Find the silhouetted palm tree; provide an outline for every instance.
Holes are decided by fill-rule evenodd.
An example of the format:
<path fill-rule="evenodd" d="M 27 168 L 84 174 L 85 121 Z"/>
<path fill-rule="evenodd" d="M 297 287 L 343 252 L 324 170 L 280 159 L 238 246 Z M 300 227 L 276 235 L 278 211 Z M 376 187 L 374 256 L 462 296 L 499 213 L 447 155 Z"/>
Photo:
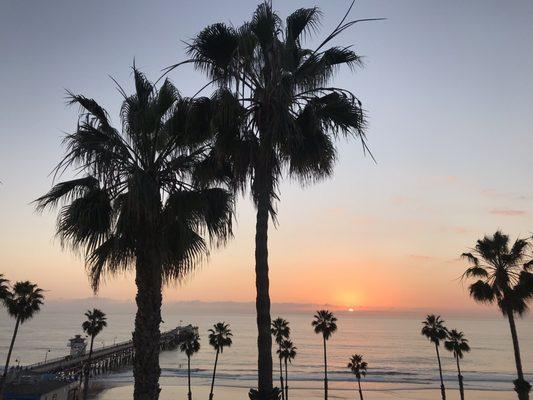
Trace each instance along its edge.
<path fill-rule="evenodd" d="M 292 360 L 297 356 L 296 350 L 298 349 L 294 345 L 292 341 L 288 340 L 283 340 L 280 347 L 277 351 L 279 358 L 284 360 L 285 370 L 285 400 L 288 400 L 288 362 L 292 363 Z"/>
<path fill-rule="evenodd" d="M 280 380 L 282 399 L 285 398 L 283 388 L 284 388 L 282 363 L 281 350 L 282 342 L 290 337 L 290 331 L 289 322 L 282 318 L 279 317 L 272 321 L 271 328 L 271 332 L 274 337 L 276 342 L 278 346 L 277 354 L 279 355 L 279 364 Z"/>
<path fill-rule="evenodd" d="M 229 326 L 230 325 L 223 322 L 219 322 L 213 326 L 213 329 L 209 329 L 209 344 L 216 350 L 216 354 L 211 385 L 209 400 L 213 400 L 213 392 L 216 372 L 219 354 L 223 352 L 224 347 L 230 347 L 232 344 L 232 337 L 233 335 Z"/>
<path fill-rule="evenodd" d="M 94 338 L 107 326 L 106 315 L 100 310 L 95 308 L 91 311 L 89 310 L 84 314 L 87 318 L 87 320 L 83 322 L 82 327 L 83 331 L 90 337 L 90 345 L 89 354 L 86 363 L 84 374 L 84 378 L 83 399 L 86 400 L 87 399 L 89 379 L 92 358 L 93 350 Z"/>
<path fill-rule="evenodd" d="M 4 300 L 8 313 L 12 317 L 16 320 L 14 330 L 9 349 L 0 385 L 0 395 L 8 372 L 11 355 L 19 328 L 19 326 L 39 312 L 44 299 L 43 292 L 37 285 L 27 281 L 19 281 L 14 284 L 12 289 Z"/>
<path fill-rule="evenodd" d="M 0 274 L 0 301 L 2 301 L 8 297 L 10 293 L 9 286 L 9 280 L 5 278 L 3 274 Z"/>
<path fill-rule="evenodd" d="M 190 333 L 187 333 L 179 345 L 180 351 L 185 353 L 187 357 L 188 363 L 188 400 L 192 400 L 191 381 L 191 357 L 195 354 L 200 350 L 200 338 L 198 334 L 198 328 L 194 327 Z"/>
<path fill-rule="evenodd" d="M 133 367 L 135 381 L 134 400 L 157 400 L 159 395 L 159 350 L 162 292 L 162 284 L 182 279 L 208 251 L 208 238 L 214 244 L 222 244 L 230 237 L 233 206 L 232 194 L 225 190 L 197 185 L 192 179 L 192 171 L 205 155 L 205 149 L 210 133 L 209 124 L 204 108 L 207 99 L 189 99 L 181 97 L 176 88 L 167 80 L 157 89 L 134 67 L 135 94 L 128 96 L 120 89 L 125 99 L 121 111 L 122 131 L 113 128 L 104 109 L 93 100 L 80 95 L 70 94 L 70 103 L 80 105 L 81 112 L 75 132 L 66 136 L 67 154 L 57 167 L 58 173 L 70 167 L 87 176 L 57 184 L 45 195 L 37 200 L 38 210 L 65 204 L 59 213 L 57 233 L 61 240 L 83 250 L 93 289 L 97 291 L 104 275 L 135 271 L 137 313 L 133 338 L 135 355 Z"/>
<path fill-rule="evenodd" d="M 355 137 L 364 141 L 365 121 L 360 101 L 348 90 L 331 86 L 331 79 L 341 66 L 352 68 L 360 65 L 360 58 L 347 46 L 325 48 L 333 39 L 357 21 L 345 22 L 347 15 L 316 49 L 308 49 L 303 46 L 304 39 L 319 27 L 321 13 L 317 8 L 299 9 L 288 16 L 285 22 L 274 12 L 270 1 L 265 1 L 258 6 L 250 21 L 237 28 L 219 23 L 207 27 L 198 34 L 187 49 L 196 67 L 207 74 L 213 83 L 220 87 L 213 97 L 217 105 L 210 108 L 217 113 L 220 126 L 210 162 L 206 163 L 208 175 L 216 164 L 221 171 L 229 171 L 237 190 L 249 186 L 257 210 L 255 243 L 256 303 L 258 334 L 258 391 L 252 390 L 250 394 L 253 398 L 267 399 L 278 396 L 278 391 L 273 388 L 272 348 L 269 286 L 268 241 L 269 218 L 276 218 L 276 201 L 279 197 L 279 184 L 286 172 L 303 183 L 310 183 L 332 175 L 336 152 L 334 142 L 338 136 Z"/>
<path fill-rule="evenodd" d="M 464 336 L 463 332 L 458 331 L 454 329 L 448 332 L 448 339 L 444 343 L 445 348 L 449 351 L 453 353 L 453 355 L 456 360 L 458 375 L 460 394 L 461 400 L 464 400 L 464 394 L 463 377 L 461 373 L 460 365 L 459 360 L 463 358 L 464 354 L 465 353 L 470 351 L 470 347 L 467 340 Z"/>
<path fill-rule="evenodd" d="M 337 324 L 336 326 L 337 318 L 330 311 L 326 310 L 319 310 L 315 315 L 313 320 L 312 325 L 316 334 L 322 334 L 323 340 L 324 362 L 324 392 L 325 400 L 329 399 L 328 398 L 328 387 L 327 364 L 327 352 L 326 343 L 332 335 L 337 329 Z"/>
<path fill-rule="evenodd" d="M 515 321 L 515 315 L 521 317 L 528 309 L 528 303 L 533 297 L 533 262 L 528 252 L 531 246 L 530 239 L 517 239 L 509 248 L 509 237 L 498 230 L 492 237 L 486 236 L 482 239 L 478 240 L 472 252 L 461 254 L 472 265 L 464 273 L 465 278 L 479 278 L 469 286 L 470 294 L 476 301 L 484 303 L 492 303 L 496 302 L 502 314 L 508 318 L 513 342 L 515 360 L 518 378 L 514 381 L 515 389 L 520 400 L 528 400 L 531 386 L 524 378 L 521 359 L 518 336 Z"/>
<path fill-rule="evenodd" d="M 435 346 L 437 356 L 439 371 L 441 386 L 441 392 L 442 400 L 446 399 L 445 389 L 442 372 L 442 367 L 440 357 L 439 349 L 440 341 L 446 339 L 447 335 L 447 330 L 445 326 L 443 321 L 440 316 L 436 316 L 432 314 L 427 316 L 426 320 L 422 322 L 423 326 L 421 334 L 429 339 Z"/>
<path fill-rule="evenodd" d="M 347 366 L 356 377 L 358 382 L 358 389 L 360 396 L 360 400 L 363 400 L 363 395 L 361 385 L 361 377 L 366 376 L 367 370 L 367 362 L 363 361 L 363 356 L 358 354 L 351 355 L 351 357 L 349 362 Z"/>

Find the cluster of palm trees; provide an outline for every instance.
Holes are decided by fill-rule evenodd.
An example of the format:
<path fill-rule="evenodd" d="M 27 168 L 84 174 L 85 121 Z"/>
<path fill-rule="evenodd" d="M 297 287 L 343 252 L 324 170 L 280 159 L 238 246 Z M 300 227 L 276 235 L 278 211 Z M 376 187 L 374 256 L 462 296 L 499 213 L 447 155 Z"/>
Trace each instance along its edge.
<path fill-rule="evenodd" d="M 208 330 L 208 337 L 209 343 L 215 351 L 215 358 L 211 383 L 209 396 L 209 400 L 212 400 L 214 396 L 214 386 L 217 367 L 220 353 L 223 353 L 224 348 L 232 346 L 233 341 L 232 337 L 233 335 L 229 325 L 224 322 L 217 322 L 212 328 Z M 184 336 L 180 339 L 179 348 L 187 357 L 188 387 L 188 400 L 192 400 L 191 375 L 191 359 L 200 349 L 200 338 L 197 327 L 193 327 L 193 329 L 186 332 Z"/>
<path fill-rule="evenodd" d="M 282 400 L 288 400 L 289 395 L 288 388 L 288 363 L 292 361 L 297 355 L 296 348 L 290 338 L 290 327 L 288 321 L 280 317 L 279 317 L 271 322 L 271 333 L 273 336 L 278 347 L 276 352 L 278 356 L 279 360 L 280 385 L 281 391 L 281 396 Z M 283 372 L 283 363 L 285 367 L 285 378 Z"/>
<path fill-rule="evenodd" d="M 446 395 L 442 371 L 442 366 L 440 356 L 439 347 L 441 342 L 444 341 L 445 350 L 452 352 L 457 364 L 459 387 L 461 400 L 464 400 L 464 396 L 463 377 L 461 373 L 459 360 L 462 359 L 465 353 L 470 351 L 470 347 L 467 340 L 462 332 L 455 330 L 448 330 L 444 325 L 444 320 L 439 316 L 431 314 L 422 322 L 423 327 L 421 331 L 422 335 L 428 338 L 429 341 L 435 345 L 435 347 L 438 363 L 441 386 L 440 385 L 442 399 L 446 400 Z"/>
<path fill-rule="evenodd" d="M 297 357 L 297 349 L 290 337 L 291 330 L 289 322 L 279 316 L 271 322 L 271 333 L 278 347 L 276 352 L 279 359 L 280 387 L 280 395 L 282 400 L 289 400 L 288 374 L 288 364 Z M 337 329 L 336 318 L 329 310 L 319 310 L 316 314 L 312 323 L 315 333 L 322 335 L 324 347 L 324 395 L 326 400 L 328 399 L 327 384 L 327 350 L 326 343 Z M 210 391 L 209 400 L 213 400 L 213 391 L 219 355 L 224 348 L 232 346 L 232 333 L 229 325 L 220 321 L 208 330 L 209 344 L 215 349 L 215 359 Z M 196 326 L 180 339 L 179 348 L 187 357 L 188 399 L 192 400 L 191 373 L 191 359 L 200 349 L 200 337 Z M 363 359 L 362 355 L 354 354 L 349 360 L 347 367 L 357 377 L 359 396 L 363 400 L 363 395 L 360 380 L 367 374 L 367 364 Z"/>
<path fill-rule="evenodd" d="M 41 310 L 41 307 L 44 303 L 44 290 L 38 287 L 37 284 L 27 281 L 19 281 L 10 286 L 9 280 L 5 278 L 3 274 L 0 274 L 0 300 L 7 310 L 9 316 L 15 319 L 15 325 L 0 383 L 0 396 L 2 393 L 9 369 L 11 357 L 18 332 L 21 325 L 32 318 Z M 85 313 L 87 320 L 82 323 L 82 329 L 91 338 L 90 347 L 88 358 L 84 368 L 84 376 L 83 399 L 87 399 L 90 368 L 93 350 L 94 338 L 107 326 L 106 315 L 100 310 L 96 308 Z"/>
<path fill-rule="evenodd" d="M 531 388 L 531 384 L 525 380 L 522 365 L 521 356 L 515 318 L 523 316 L 528 309 L 528 303 L 533 297 L 533 258 L 530 252 L 532 244 L 532 238 L 518 239 L 511 244 L 509 236 L 497 230 L 492 236 L 486 236 L 482 239 L 478 240 L 472 250 L 461 255 L 470 265 L 463 275 L 463 279 L 478 278 L 468 286 L 470 294 L 475 301 L 483 303 L 496 303 L 499 309 L 508 320 L 512 339 L 517 374 L 517 378 L 514 383 L 519 400 L 528 400 Z M 459 360 L 463 358 L 464 354 L 470 351 L 470 347 L 463 333 L 454 329 L 448 330 L 440 316 L 428 315 L 423 324 L 421 333 L 429 339 L 435 346 L 440 376 L 442 400 L 446 399 L 439 349 L 440 342 L 445 340 L 444 345 L 447 350 L 453 353 L 457 366 L 460 396 L 464 400 L 464 389 Z"/>
<path fill-rule="evenodd" d="M 8 279 L 5 278 L 3 274 L 0 274 L 0 301 L 5 307 L 10 317 L 15 318 L 15 325 L 6 360 L 0 383 L 0 396 L 1 396 L 8 373 L 12 353 L 15 342 L 20 326 L 32 318 L 35 314 L 39 312 L 44 301 L 44 297 L 43 290 L 33 283 L 28 281 L 19 281 L 11 285 Z"/>
<path fill-rule="evenodd" d="M 323 343 L 324 369 L 324 399 L 328 400 L 327 349 L 327 342 L 337 330 L 337 319 L 332 312 L 325 310 L 320 310 L 315 313 L 312 325 L 316 334 L 322 335 Z M 363 400 L 363 395 L 360 381 L 362 377 L 366 376 L 367 370 L 367 362 L 363 361 L 363 356 L 358 354 L 353 354 L 350 358 L 347 368 L 355 375 L 358 383 L 358 390 L 360 395 L 360 399 Z"/>
<path fill-rule="evenodd" d="M 353 3 L 336 28 L 313 48 L 304 47 L 304 39 L 319 30 L 321 13 L 317 7 L 298 9 L 284 20 L 273 10 L 270 0 L 258 5 L 250 20 L 237 27 L 220 22 L 206 27 L 187 46 L 189 58 L 169 68 L 167 73 L 183 64 L 192 63 L 210 82 L 192 97 L 183 97 L 167 78 L 158 86 L 150 81 L 133 65 L 135 92 L 129 95 L 118 85 L 124 99 L 120 114 L 121 128 L 113 128 L 106 110 L 90 97 L 69 92 L 70 103 L 81 108 L 75 131 L 65 136 L 66 153 L 55 172 L 74 170 L 80 177 L 59 183 L 36 201 L 38 210 L 60 207 L 56 233 L 61 241 L 83 251 L 93 290 L 97 291 L 104 276 L 132 270 L 135 274 L 137 311 L 133 339 L 136 356 L 134 362 L 134 400 L 158 400 L 160 371 L 157 348 L 160 336 L 162 285 L 181 280 L 209 253 L 210 246 L 224 245 L 231 237 L 235 194 L 248 188 L 257 211 L 255 244 L 256 302 L 258 337 L 258 387 L 249 393 L 253 399 L 268 400 L 278 397 L 280 391 L 273 387 L 268 251 L 268 222 L 276 218 L 276 202 L 280 198 L 279 184 L 284 177 L 295 178 L 304 184 L 332 176 L 336 156 L 335 141 L 340 136 L 359 139 L 365 148 L 365 118 L 360 100 L 341 85 L 331 84 L 336 71 L 343 66 L 352 68 L 360 65 L 360 57 L 347 46 L 331 46 L 333 39 L 360 21 L 347 19 Z M 210 86 L 215 88 L 210 96 L 199 97 L 200 92 Z"/>
<path fill-rule="evenodd" d="M 271 324 L 271 333 L 278 347 L 277 352 L 279 360 L 279 364 L 281 395 L 282 400 L 289 400 L 288 372 L 288 365 L 297 355 L 296 348 L 290 338 L 290 327 L 288 321 L 278 316 Z M 337 330 L 337 319 L 332 312 L 325 310 L 319 310 L 316 313 L 312 322 L 312 326 L 316 334 L 321 334 L 323 339 L 324 371 L 324 399 L 328 400 L 327 353 L 327 342 Z M 358 388 L 361 400 L 363 400 L 363 396 L 360 381 L 362 377 L 366 376 L 367 370 L 367 364 L 363 359 L 363 355 L 354 354 L 350 359 L 347 366 L 356 377 L 358 382 Z M 283 363 L 285 373 L 283 373 Z"/>

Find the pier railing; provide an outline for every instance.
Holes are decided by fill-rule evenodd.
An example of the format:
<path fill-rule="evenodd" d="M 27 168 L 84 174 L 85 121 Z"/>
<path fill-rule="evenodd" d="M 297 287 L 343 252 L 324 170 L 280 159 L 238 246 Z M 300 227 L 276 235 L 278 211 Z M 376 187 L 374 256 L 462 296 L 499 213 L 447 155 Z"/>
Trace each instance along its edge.
<path fill-rule="evenodd" d="M 69 355 L 62 357 L 55 358 L 21 367 L 22 369 L 38 373 L 57 373 L 76 370 L 80 369 L 84 365 L 88 358 L 88 353 L 77 356 L 73 356 Z M 134 355 L 133 340 L 129 340 L 93 350 L 91 364 L 99 365 L 100 364 L 108 365 L 113 363 L 116 358 L 131 360 Z M 160 344 L 161 350 L 165 350 L 178 342 L 182 333 L 191 330 L 191 326 L 179 327 L 169 331 L 161 333 Z"/>

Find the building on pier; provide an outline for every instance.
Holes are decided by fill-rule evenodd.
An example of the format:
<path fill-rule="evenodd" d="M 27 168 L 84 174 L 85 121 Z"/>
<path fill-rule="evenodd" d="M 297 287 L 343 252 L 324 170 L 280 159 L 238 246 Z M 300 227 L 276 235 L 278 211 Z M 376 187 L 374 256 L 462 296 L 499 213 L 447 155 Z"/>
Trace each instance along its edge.
<path fill-rule="evenodd" d="M 74 338 L 69 339 L 68 347 L 70 347 L 70 356 L 71 356 L 75 357 L 84 355 L 86 351 L 87 343 L 85 338 L 78 334 L 76 334 Z"/>

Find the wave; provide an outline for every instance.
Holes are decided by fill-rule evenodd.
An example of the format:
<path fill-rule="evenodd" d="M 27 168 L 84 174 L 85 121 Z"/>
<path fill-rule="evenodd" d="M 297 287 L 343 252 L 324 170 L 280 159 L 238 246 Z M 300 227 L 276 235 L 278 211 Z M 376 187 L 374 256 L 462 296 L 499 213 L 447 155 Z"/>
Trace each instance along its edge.
<path fill-rule="evenodd" d="M 373 371 L 366 376 L 364 380 L 371 383 L 389 384 L 418 387 L 432 387 L 438 382 L 438 375 L 426 373 L 422 374 L 412 371 L 405 372 L 389 370 Z M 512 387 L 513 375 L 500 373 L 468 373 L 464 373 L 465 386 L 471 389 L 488 390 L 506 390 Z M 256 372 L 252 370 L 243 370 L 239 371 L 222 372 L 217 373 L 217 381 L 224 381 L 229 386 L 240 387 L 239 382 L 248 382 L 257 380 Z M 322 382 L 324 376 L 320 373 L 293 373 L 288 376 L 294 387 L 305 383 Z M 97 380 L 125 384 L 132 384 L 133 376 L 131 369 L 121 372 L 100 376 Z M 328 374 L 329 382 L 342 384 L 354 383 L 353 375 L 342 371 L 332 371 Z M 161 378 L 187 378 L 187 370 L 176 368 L 161 368 Z M 196 368 L 191 370 L 194 379 L 207 380 L 211 378 L 212 371 L 208 369 Z M 444 375 L 445 381 L 454 386 L 457 382 L 457 375 Z M 276 373 L 273 378 L 276 379 Z"/>

